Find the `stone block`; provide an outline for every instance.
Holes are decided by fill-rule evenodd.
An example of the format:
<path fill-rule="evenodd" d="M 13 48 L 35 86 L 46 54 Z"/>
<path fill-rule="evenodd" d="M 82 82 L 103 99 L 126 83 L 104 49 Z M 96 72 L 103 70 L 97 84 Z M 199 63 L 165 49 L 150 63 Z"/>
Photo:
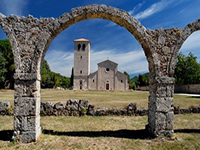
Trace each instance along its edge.
<path fill-rule="evenodd" d="M 89 105 L 89 100 L 79 100 L 79 107 L 81 111 L 83 108 L 87 109 Z"/>
<path fill-rule="evenodd" d="M 106 116 L 107 114 L 107 109 L 97 109 L 96 112 L 96 116 Z"/>
<path fill-rule="evenodd" d="M 37 78 L 37 74 L 35 73 L 15 73 L 14 75 L 14 79 L 17 80 L 36 80 Z"/>
<path fill-rule="evenodd" d="M 14 104 L 14 115 L 17 116 L 35 116 L 35 115 L 40 113 L 40 98 L 24 97 L 15 97 Z"/>
<path fill-rule="evenodd" d="M 137 109 L 137 104 L 136 103 L 132 103 L 127 106 L 127 111 L 128 115 L 132 115 L 136 113 Z"/>
<path fill-rule="evenodd" d="M 90 105 L 88 106 L 87 115 L 89 115 L 94 116 L 95 114 L 94 105 Z"/>
<path fill-rule="evenodd" d="M 127 109 L 121 109 L 120 112 L 120 114 L 126 116 L 127 114 Z"/>
<path fill-rule="evenodd" d="M 167 117 L 165 113 L 160 112 L 156 112 L 155 115 L 155 131 L 159 131 L 158 132 L 162 130 L 166 130 L 166 122 L 167 118 L 166 120 Z"/>
<path fill-rule="evenodd" d="M 58 103 L 54 104 L 54 109 L 60 109 L 60 110 L 64 109 L 64 104 L 61 102 L 56 102 Z"/>
<path fill-rule="evenodd" d="M 149 115 L 148 119 L 149 124 L 148 125 L 151 130 L 153 133 L 153 134 L 157 136 L 160 135 L 168 136 L 173 134 L 173 111 L 167 112 L 169 113 L 165 113 L 159 112 L 149 111 Z"/>
<path fill-rule="evenodd" d="M 0 101 L 0 115 L 5 115 L 9 114 L 8 109 L 10 106 L 10 102 L 2 101 Z"/>
<path fill-rule="evenodd" d="M 174 93 L 174 84 L 170 85 L 167 85 L 166 89 L 167 93 L 166 92 L 166 97 L 173 97 Z"/>
<path fill-rule="evenodd" d="M 54 113 L 54 109 L 53 111 L 54 104 L 52 102 L 48 101 L 46 102 L 41 102 L 40 113 L 40 114 L 45 116 L 48 115 L 53 115 Z"/>
<path fill-rule="evenodd" d="M 20 142 L 24 143 L 28 143 L 35 142 L 41 133 L 41 127 L 40 127 L 38 128 L 36 129 L 38 130 L 28 131 L 22 131 L 19 136 L 19 139 L 17 139 L 21 141 Z"/>
<path fill-rule="evenodd" d="M 174 113 L 172 110 L 170 113 L 169 111 L 166 115 L 166 130 L 173 130 L 173 123 L 174 117 Z"/>
<path fill-rule="evenodd" d="M 155 97 L 149 97 L 149 109 L 153 111 L 160 112 L 168 112 L 173 110 L 173 98 L 169 97 L 161 97 L 163 98 Z"/>
<path fill-rule="evenodd" d="M 148 116 L 148 123 L 151 129 L 155 129 L 155 119 L 156 115 L 155 117 L 155 112 L 150 110 L 149 109 Z"/>
<path fill-rule="evenodd" d="M 157 86 L 156 95 L 158 97 L 166 97 L 167 93 L 167 89 L 166 86 L 160 85 Z"/>
<path fill-rule="evenodd" d="M 161 77 L 157 77 L 155 78 L 156 82 L 156 83 L 167 84 L 174 84 L 174 82 L 175 78 L 171 77 L 167 77 L 163 76 Z"/>
<path fill-rule="evenodd" d="M 148 110 L 147 110 L 143 108 L 139 108 L 136 113 L 138 114 L 136 115 L 143 116 L 144 116 L 148 114 Z"/>
<path fill-rule="evenodd" d="M 69 99 L 71 100 L 68 100 L 65 107 L 67 110 L 74 111 L 78 111 L 79 109 L 79 100 L 73 99 Z"/>
<path fill-rule="evenodd" d="M 15 96 L 20 97 L 36 97 L 40 96 L 40 81 L 36 80 L 32 80 L 28 81 L 29 80 L 25 81 L 27 80 L 16 80 L 15 83 Z"/>
<path fill-rule="evenodd" d="M 40 125 L 40 117 L 39 115 L 37 116 L 14 116 L 14 128 L 15 130 L 24 131 L 35 131 Z"/>

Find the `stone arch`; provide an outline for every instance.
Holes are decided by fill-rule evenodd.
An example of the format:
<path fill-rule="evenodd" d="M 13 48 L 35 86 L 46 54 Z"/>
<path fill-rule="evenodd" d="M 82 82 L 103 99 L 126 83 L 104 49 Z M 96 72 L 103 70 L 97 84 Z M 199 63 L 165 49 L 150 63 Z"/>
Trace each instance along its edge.
<path fill-rule="evenodd" d="M 14 138 L 23 142 L 30 142 L 35 141 L 41 132 L 40 121 L 40 83 L 41 77 L 40 73 L 41 63 L 44 56 L 51 43 L 56 36 L 71 25 L 83 20 L 96 18 L 109 20 L 123 27 L 129 31 L 141 45 L 148 61 L 150 74 L 149 79 L 150 92 L 149 100 L 148 123 L 147 128 L 151 134 L 155 136 L 162 135 L 170 136 L 173 132 L 173 98 L 174 80 L 173 76 L 175 64 L 175 60 L 180 47 L 190 34 L 200 29 L 200 19 L 192 23 L 188 24 L 185 28 L 181 30 L 177 28 L 165 29 L 148 30 L 126 12 L 122 10 L 104 5 L 91 5 L 89 6 L 80 7 L 72 9 L 71 13 L 65 13 L 58 18 L 45 18 L 37 19 L 30 15 L 27 17 L 18 17 L 14 15 L 7 17 L 1 14 L 0 15 L 0 24 L 10 41 L 15 59 L 15 101 L 14 132 Z"/>
<path fill-rule="evenodd" d="M 8 21 L 4 15 L 0 13 L 0 26 L 2 29 L 5 34 L 6 32 L 6 37 L 7 35 L 8 39 L 10 42 L 12 48 L 12 52 L 14 56 L 14 63 L 18 65 L 15 65 L 15 72 L 19 72 L 19 68 L 16 66 L 20 66 L 19 65 L 20 60 L 16 59 L 19 58 L 19 51 L 18 44 L 19 44 L 16 39 L 15 35 L 11 32 L 12 28 L 8 26 L 4 25 L 9 22 Z M 12 15 L 11 16 L 12 18 Z"/>
<path fill-rule="evenodd" d="M 194 22 L 190 23 L 187 25 L 181 30 L 178 30 L 177 28 L 177 32 L 179 35 L 177 39 L 176 37 L 177 43 L 177 44 L 174 50 L 172 55 L 171 56 L 171 60 L 169 65 L 171 69 L 173 72 L 171 73 L 173 77 L 174 73 L 174 71 L 176 63 L 176 59 L 178 55 L 179 51 L 183 44 L 187 39 L 190 36 L 195 32 L 200 30 L 200 19 L 196 20 Z"/>
<path fill-rule="evenodd" d="M 63 30 L 67 29 L 70 26 L 81 21 L 89 19 L 105 19 L 113 22 L 122 27 L 123 27 L 129 31 L 135 38 L 140 44 L 142 47 L 149 63 L 152 63 L 151 59 L 152 59 L 151 53 L 150 49 L 149 44 L 151 41 L 149 38 L 148 34 L 145 32 L 147 31 L 145 27 L 141 25 L 141 23 L 137 20 L 131 16 L 125 11 L 120 9 L 109 6 L 109 7 L 105 5 L 90 5 L 88 6 L 73 8 L 70 13 L 65 13 L 61 15 L 58 19 L 52 20 L 51 25 L 52 26 L 54 26 L 54 28 L 49 28 L 51 29 L 47 32 L 51 32 L 51 36 L 48 40 L 48 44 L 46 45 L 42 54 L 41 58 L 43 58 L 49 46 L 55 37 L 60 34 Z"/>

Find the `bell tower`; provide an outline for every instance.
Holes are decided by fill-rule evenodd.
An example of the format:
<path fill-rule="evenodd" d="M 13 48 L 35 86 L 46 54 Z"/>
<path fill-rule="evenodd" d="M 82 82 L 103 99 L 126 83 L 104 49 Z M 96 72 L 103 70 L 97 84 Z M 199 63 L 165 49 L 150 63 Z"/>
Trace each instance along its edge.
<path fill-rule="evenodd" d="M 91 44 L 89 40 L 81 38 L 81 39 L 74 40 L 74 89 L 77 90 L 87 90 L 88 88 L 88 77 L 90 73 L 90 46 Z"/>

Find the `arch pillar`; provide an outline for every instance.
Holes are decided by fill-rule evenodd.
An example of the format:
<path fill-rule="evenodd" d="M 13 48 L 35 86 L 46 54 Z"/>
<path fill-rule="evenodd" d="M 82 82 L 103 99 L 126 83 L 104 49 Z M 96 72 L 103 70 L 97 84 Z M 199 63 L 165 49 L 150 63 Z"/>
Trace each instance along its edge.
<path fill-rule="evenodd" d="M 179 50 L 182 44 L 181 31 L 177 28 L 172 28 L 170 29 L 164 29 L 148 30 L 148 33 L 151 38 L 150 48 L 152 56 L 152 62 L 150 62 L 151 66 L 149 66 L 150 75 L 149 84 L 149 94 L 150 92 L 148 107 L 149 110 L 148 115 L 148 124 L 146 127 L 151 134 L 156 137 L 161 135 L 166 136 L 171 136 L 173 133 L 173 121 L 174 111 L 173 113 L 174 105 L 173 101 L 174 87 L 174 83 L 175 79 L 173 78 L 176 62 L 177 51 Z"/>
<path fill-rule="evenodd" d="M 41 132 L 40 121 L 40 80 L 35 73 L 15 73 L 14 76 L 15 81 L 14 108 L 14 131 L 13 138 L 14 140 L 18 140 L 24 143 L 28 143 L 36 141 Z"/>
<path fill-rule="evenodd" d="M 150 81 L 149 85 L 150 89 L 149 104 L 148 120 L 148 124 L 146 127 L 150 134 L 156 137 L 160 135 L 169 136 L 171 136 L 173 133 L 173 118 L 174 114 L 173 109 L 173 104 L 174 84 L 174 78 L 172 77 L 156 77 L 156 79 Z"/>

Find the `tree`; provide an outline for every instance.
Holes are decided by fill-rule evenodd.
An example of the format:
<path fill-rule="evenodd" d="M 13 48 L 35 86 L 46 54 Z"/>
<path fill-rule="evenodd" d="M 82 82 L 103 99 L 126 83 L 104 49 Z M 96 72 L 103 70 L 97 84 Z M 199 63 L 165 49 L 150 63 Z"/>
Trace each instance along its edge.
<path fill-rule="evenodd" d="M 188 54 L 188 56 L 183 55 L 185 54 L 179 53 L 177 59 L 176 67 L 175 69 L 175 73 L 174 78 L 175 76 L 175 82 L 177 85 L 192 84 L 199 84 L 200 82 L 200 65 L 197 61 L 195 56 L 191 53 Z"/>
<path fill-rule="evenodd" d="M 53 88 L 54 82 L 53 84 L 52 78 L 52 74 L 49 66 L 46 60 L 43 60 L 42 64 L 41 68 L 42 67 L 41 71 L 41 75 L 42 79 L 41 86 L 43 88 Z"/>
<path fill-rule="evenodd" d="M 130 75 L 125 71 L 124 70 L 124 74 L 126 74 L 128 78 L 129 88 L 130 89 L 134 89 L 135 91 L 136 87 L 136 84 L 130 79 Z"/>
<path fill-rule="evenodd" d="M 8 39 L 4 39 L 6 40 L 0 40 L 0 52 L 1 52 L 3 57 L 4 57 L 6 62 L 5 67 L 7 71 L 5 74 L 5 79 L 3 84 L 6 85 L 7 88 L 14 88 L 14 81 L 13 76 L 15 71 L 14 58 L 12 51 L 12 49 L 10 43 Z M 3 88 L 5 88 L 4 86 Z"/>
<path fill-rule="evenodd" d="M 149 85 L 149 73 L 146 73 L 142 75 L 140 74 L 139 73 L 138 81 L 140 86 L 145 86 Z"/>
<path fill-rule="evenodd" d="M 6 59 L 4 58 L 2 53 L 0 51 L 0 88 L 4 88 L 4 83 L 6 78 L 5 74 L 7 71 L 5 67 L 6 67 Z"/>
<path fill-rule="evenodd" d="M 58 87 L 69 88 L 70 86 L 70 78 L 63 76 L 58 73 L 53 72 L 51 71 L 49 66 L 46 60 L 43 60 L 42 64 L 41 68 L 42 66 L 41 73 L 42 78 L 41 87 L 44 88 L 54 88 Z"/>

